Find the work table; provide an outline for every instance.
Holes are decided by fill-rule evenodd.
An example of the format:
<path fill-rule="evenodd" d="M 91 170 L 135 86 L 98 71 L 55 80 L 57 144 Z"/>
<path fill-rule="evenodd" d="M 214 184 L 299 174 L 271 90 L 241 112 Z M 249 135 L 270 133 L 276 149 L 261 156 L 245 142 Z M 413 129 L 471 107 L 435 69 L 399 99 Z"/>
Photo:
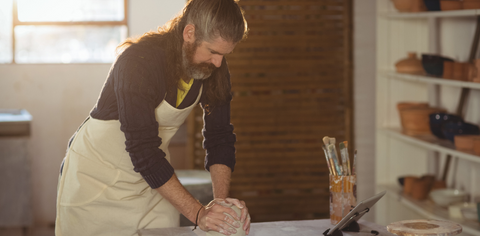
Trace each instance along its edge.
<path fill-rule="evenodd" d="M 295 235 L 310 236 L 320 236 L 328 229 L 333 227 L 330 222 L 330 219 L 323 219 L 321 220 L 284 221 L 271 222 L 253 223 L 251 224 L 251 228 L 249 236 L 291 236 Z M 149 229 L 139 230 L 139 236 L 203 236 L 207 234 L 198 228 L 192 232 L 193 226 L 189 226 L 187 227 L 163 228 Z M 385 226 L 381 226 L 367 221 L 360 220 L 359 224 L 362 232 L 343 232 L 343 236 L 368 236 L 373 234 L 368 233 L 373 230 L 378 231 L 380 236 L 392 236 L 394 235 L 388 232 Z"/>

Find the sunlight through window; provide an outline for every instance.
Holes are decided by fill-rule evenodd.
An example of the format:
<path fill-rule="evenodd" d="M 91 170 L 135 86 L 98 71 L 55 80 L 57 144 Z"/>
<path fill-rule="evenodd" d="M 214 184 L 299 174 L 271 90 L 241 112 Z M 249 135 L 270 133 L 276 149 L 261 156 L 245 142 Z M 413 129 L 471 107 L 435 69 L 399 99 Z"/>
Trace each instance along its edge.
<path fill-rule="evenodd" d="M 127 36 L 128 32 L 126 14 L 127 0 L 16 0 L 16 9 L 14 0 L 0 0 L 0 63 L 112 63 L 115 57 L 115 49 Z"/>
<path fill-rule="evenodd" d="M 121 21 L 124 17 L 124 0 L 58 0 L 18 0 L 18 17 L 20 21 L 29 21 L 33 22 L 48 21 L 61 21 L 65 22 L 78 21 Z"/>

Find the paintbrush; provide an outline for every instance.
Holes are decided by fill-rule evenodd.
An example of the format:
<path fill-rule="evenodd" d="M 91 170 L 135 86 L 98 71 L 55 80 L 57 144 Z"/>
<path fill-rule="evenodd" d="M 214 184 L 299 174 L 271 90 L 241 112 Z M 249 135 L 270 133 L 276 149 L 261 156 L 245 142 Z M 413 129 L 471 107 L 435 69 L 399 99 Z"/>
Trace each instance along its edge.
<path fill-rule="evenodd" d="M 338 176 L 342 175 L 341 165 L 340 165 L 339 161 L 335 152 L 335 146 L 333 145 L 329 145 L 328 147 L 328 151 L 330 156 L 333 161 L 334 165 L 334 167 Z"/>
<path fill-rule="evenodd" d="M 329 169 L 330 172 L 334 175 L 338 175 L 337 171 L 336 171 L 334 162 L 332 158 L 329 154 L 328 149 L 329 142 L 329 138 L 330 137 L 326 136 L 321 140 L 324 142 L 324 146 L 323 144 L 322 147 L 325 153 L 326 159 L 327 157 L 327 162 Z"/>
<path fill-rule="evenodd" d="M 331 165 L 329 155 L 328 157 L 328 153 L 326 149 L 325 145 L 322 145 L 322 148 L 324 152 L 326 159 L 327 164 L 329 171 L 330 175 L 334 175 L 333 172 Z"/>
<path fill-rule="evenodd" d="M 355 150 L 354 153 L 353 165 L 352 170 L 352 175 L 356 175 L 356 171 L 357 157 L 357 150 Z"/>
<path fill-rule="evenodd" d="M 343 143 L 345 147 L 344 151 L 345 153 L 347 167 L 348 175 L 352 175 L 351 167 L 350 162 L 348 148 L 348 141 L 344 141 Z"/>
<path fill-rule="evenodd" d="M 347 157 L 345 144 L 342 142 L 340 142 L 339 145 L 340 153 L 342 161 L 342 166 L 344 173 L 344 175 L 350 175 L 349 172 L 347 164 Z"/>
<path fill-rule="evenodd" d="M 335 158 L 339 167 L 340 171 L 339 175 L 345 175 L 345 170 L 344 170 L 341 162 L 342 162 L 341 158 L 338 155 L 338 153 L 336 149 L 336 138 L 329 138 L 329 144 L 333 146 L 333 153 L 335 154 Z"/>
<path fill-rule="evenodd" d="M 343 172 L 340 161 L 337 154 L 335 146 L 335 138 L 329 138 L 329 145 L 327 145 L 328 151 L 330 156 L 333 160 L 335 168 L 337 172 L 337 175 L 343 175 Z"/>

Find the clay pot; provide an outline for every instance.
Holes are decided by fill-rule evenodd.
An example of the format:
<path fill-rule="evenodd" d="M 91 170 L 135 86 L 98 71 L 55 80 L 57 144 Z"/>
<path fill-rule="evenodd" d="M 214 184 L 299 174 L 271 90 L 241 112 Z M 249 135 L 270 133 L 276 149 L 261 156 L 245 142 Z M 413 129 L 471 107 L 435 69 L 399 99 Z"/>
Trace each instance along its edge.
<path fill-rule="evenodd" d="M 480 139 L 475 139 L 473 143 L 474 147 L 473 146 L 474 152 L 475 154 L 480 156 Z"/>
<path fill-rule="evenodd" d="M 425 175 L 427 176 L 423 176 L 419 179 L 416 179 L 413 183 L 412 190 L 411 194 L 412 198 L 419 200 L 424 200 L 428 198 L 428 195 L 435 181 L 435 177 L 430 175 Z"/>
<path fill-rule="evenodd" d="M 469 80 L 474 82 L 478 80 L 480 80 L 480 72 L 479 74 L 480 68 L 480 59 L 476 59 L 472 66 L 472 64 L 470 64 L 469 76 Z"/>
<path fill-rule="evenodd" d="M 462 5 L 463 9 L 480 9 L 480 0 L 463 0 L 463 4 Z"/>
<path fill-rule="evenodd" d="M 469 72 L 468 72 L 470 65 L 469 63 L 463 62 L 454 62 L 453 65 L 453 70 L 452 77 L 454 80 L 467 81 L 468 81 Z"/>
<path fill-rule="evenodd" d="M 404 180 L 403 193 L 407 195 L 410 195 L 412 192 L 414 182 L 418 180 L 420 178 L 413 176 L 407 176 L 403 178 L 405 179 Z"/>
<path fill-rule="evenodd" d="M 425 74 L 422 64 L 421 60 L 418 58 L 416 53 L 414 52 L 408 52 L 408 57 L 399 61 L 395 64 L 396 70 L 399 73 L 417 74 L 421 74 L 421 75 Z"/>
<path fill-rule="evenodd" d="M 442 11 L 455 10 L 461 10 L 462 8 L 462 2 L 457 0 L 441 0 L 440 3 L 441 9 Z"/>
<path fill-rule="evenodd" d="M 446 182 L 442 180 L 436 180 L 433 184 L 431 190 L 442 189 L 446 188 Z"/>
<path fill-rule="evenodd" d="M 408 135 L 418 135 L 431 134 L 430 123 L 429 115 L 433 113 L 440 112 L 446 112 L 446 110 L 438 108 L 426 107 L 428 108 L 408 108 L 399 110 L 400 114 L 401 124 L 402 124 L 403 132 Z"/>
<path fill-rule="evenodd" d="M 399 111 L 403 109 L 414 108 L 428 108 L 429 106 L 429 104 L 428 103 L 420 102 L 401 102 L 397 104 L 397 108 Z"/>
<path fill-rule="evenodd" d="M 453 66 L 454 62 L 450 61 L 444 61 L 443 72 L 443 78 L 449 79 L 453 79 Z"/>
<path fill-rule="evenodd" d="M 455 135 L 454 137 L 454 141 L 455 147 L 457 150 L 468 151 L 474 151 L 474 140 L 479 139 L 480 139 L 480 135 Z"/>
<path fill-rule="evenodd" d="M 425 4 L 423 0 L 414 0 L 413 3 L 412 7 L 411 12 L 420 12 L 427 11 L 426 5 Z"/>
<path fill-rule="evenodd" d="M 392 0 L 393 3 L 396 9 L 400 12 L 410 12 L 415 1 L 413 0 Z"/>

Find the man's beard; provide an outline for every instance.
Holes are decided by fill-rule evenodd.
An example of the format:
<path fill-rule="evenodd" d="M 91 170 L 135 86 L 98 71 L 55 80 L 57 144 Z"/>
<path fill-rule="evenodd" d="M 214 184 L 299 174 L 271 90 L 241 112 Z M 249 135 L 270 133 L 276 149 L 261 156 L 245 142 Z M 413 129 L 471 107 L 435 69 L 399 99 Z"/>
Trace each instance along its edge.
<path fill-rule="evenodd" d="M 211 75 L 216 68 L 216 66 L 211 63 L 204 63 L 206 62 L 195 64 L 193 60 L 198 45 L 196 42 L 192 43 L 185 42 L 184 46 L 182 50 L 182 67 L 184 76 L 195 79 L 205 79 L 211 76 Z"/>

